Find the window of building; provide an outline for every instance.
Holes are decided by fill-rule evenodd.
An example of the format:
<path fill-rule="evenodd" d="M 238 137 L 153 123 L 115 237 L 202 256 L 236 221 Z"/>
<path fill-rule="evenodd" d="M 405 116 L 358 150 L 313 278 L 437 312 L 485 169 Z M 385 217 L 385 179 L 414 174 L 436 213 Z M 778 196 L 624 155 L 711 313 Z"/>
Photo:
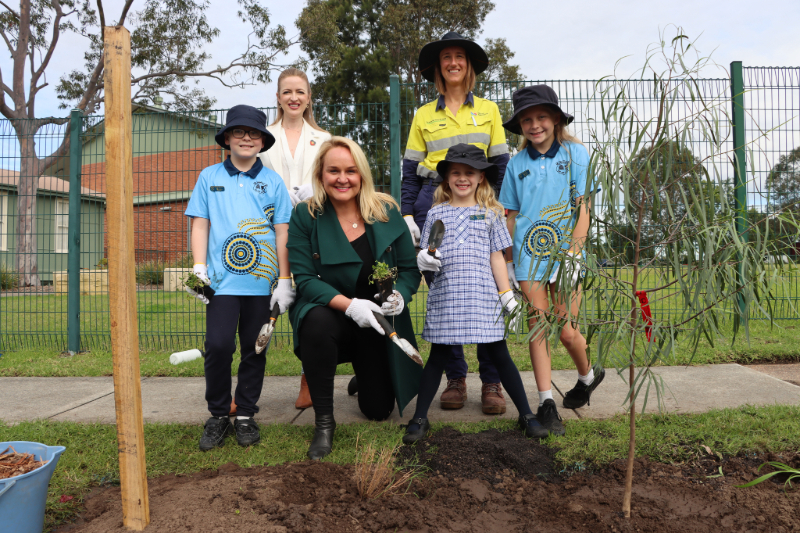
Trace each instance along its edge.
<path fill-rule="evenodd" d="M 54 252 L 59 253 L 68 253 L 68 225 L 69 203 L 68 199 L 55 198 L 54 241 L 55 247 Z"/>

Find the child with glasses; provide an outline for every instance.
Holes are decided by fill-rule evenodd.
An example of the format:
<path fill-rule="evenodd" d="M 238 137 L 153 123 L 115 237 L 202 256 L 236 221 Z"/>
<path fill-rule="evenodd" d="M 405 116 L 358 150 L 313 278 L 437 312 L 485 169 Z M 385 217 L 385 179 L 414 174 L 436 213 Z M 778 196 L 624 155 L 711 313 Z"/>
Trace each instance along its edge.
<path fill-rule="evenodd" d="M 202 170 L 184 214 L 192 218 L 191 244 L 194 261 L 193 274 L 213 290 L 212 296 L 187 286 L 187 291 L 206 305 L 206 325 L 205 360 L 206 398 L 211 416 L 206 423 L 198 446 L 204 451 L 223 445 L 227 434 L 235 432 L 237 441 L 242 447 L 259 443 L 260 433 L 254 417 L 262 388 L 267 353 L 255 354 L 255 343 L 262 325 L 269 320 L 270 310 L 276 305 L 283 314 L 294 301 L 287 250 L 288 224 L 291 214 L 291 199 L 280 175 L 263 166 L 258 154 L 268 149 L 276 139 L 266 130 L 266 115 L 252 106 L 240 105 L 229 109 L 225 126 L 216 134 L 215 141 L 230 152 L 230 158 Z M 234 423 L 230 423 L 232 356 L 235 350 L 237 329 L 241 354 L 235 398 L 237 408 Z"/>

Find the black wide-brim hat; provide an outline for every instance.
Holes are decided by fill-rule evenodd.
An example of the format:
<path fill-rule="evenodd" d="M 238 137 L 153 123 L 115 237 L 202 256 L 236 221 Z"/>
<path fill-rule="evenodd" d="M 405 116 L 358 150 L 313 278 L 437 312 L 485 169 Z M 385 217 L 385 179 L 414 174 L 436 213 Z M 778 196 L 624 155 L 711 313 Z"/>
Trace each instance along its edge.
<path fill-rule="evenodd" d="M 459 46 L 464 48 L 470 60 L 473 69 L 476 75 L 485 71 L 489 63 L 488 56 L 481 46 L 455 32 L 448 32 L 440 40 L 429 43 L 424 46 L 420 52 L 418 61 L 419 69 L 423 77 L 427 80 L 433 82 L 435 73 L 435 67 L 439 62 L 439 56 L 441 51 L 446 48 L 452 46 Z"/>
<path fill-rule="evenodd" d="M 266 128 L 266 117 L 265 113 L 252 106 L 246 105 L 237 105 L 229 109 L 226 119 L 226 125 L 215 135 L 215 139 L 218 144 L 224 148 L 230 150 L 230 146 L 225 143 L 225 133 L 230 129 L 237 127 L 248 127 L 262 132 L 263 146 L 260 153 L 268 150 L 275 142 L 275 138 Z"/>
<path fill-rule="evenodd" d="M 574 120 L 573 116 L 563 111 L 559 105 L 558 97 L 554 90 L 547 85 L 541 84 L 521 88 L 513 93 L 512 97 L 514 114 L 509 120 L 503 123 L 503 127 L 514 134 L 523 134 L 519 125 L 520 114 L 524 111 L 532 107 L 539 105 L 546 105 L 555 108 L 561 115 L 561 119 L 567 126 Z"/>
<path fill-rule="evenodd" d="M 449 148 L 444 159 L 437 164 L 436 170 L 443 180 L 447 180 L 447 170 L 450 163 L 461 163 L 484 172 L 487 180 L 491 183 L 496 183 L 499 175 L 499 170 L 497 165 L 488 162 L 487 158 L 483 150 L 473 145 L 461 143 L 453 146 Z"/>

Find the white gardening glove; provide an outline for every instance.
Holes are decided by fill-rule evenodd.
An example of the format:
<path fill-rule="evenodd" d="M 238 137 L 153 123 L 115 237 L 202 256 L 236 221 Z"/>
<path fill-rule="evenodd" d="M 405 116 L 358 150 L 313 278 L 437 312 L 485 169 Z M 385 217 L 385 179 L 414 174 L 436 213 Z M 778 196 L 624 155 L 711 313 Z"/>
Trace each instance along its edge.
<path fill-rule="evenodd" d="M 383 314 L 381 308 L 374 302 L 363 299 L 354 298 L 346 310 L 345 315 L 352 319 L 362 328 L 372 327 L 382 335 L 386 334 L 379 324 L 373 313 Z"/>
<path fill-rule="evenodd" d="M 271 297 L 270 307 L 274 307 L 275 302 L 279 305 L 280 315 L 286 312 L 295 299 L 295 291 L 292 286 L 292 279 L 279 279 L 276 288 L 272 293 L 272 299 Z"/>
<path fill-rule="evenodd" d="M 429 271 L 438 272 L 441 267 L 441 254 L 437 249 L 435 252 L 435 257 L 430 256 L 427 249 L 422 249 L 418 254 L 417 259 L 417 263 L 419 271 Z"/>
<path fill-rule="evenodd" d="M 565 278 L 574 287 L 580 279 L 580 275 L 583 268 L 582 261 L 583 257 L 581 252 L 572 252 L 571 250 L 567 250 L 563 255 L 563 260 L 560 268 L 555 271 L 549 281 L 552 284 L 558 281 L 561 268 L 565 270 Z"/>
<path fill-rule="evenodd" d="M 515 267 L 513 261 L 511 262 L 507 262 L 507 267 L 509 283 L 511 288 L 519 290 L 519 284 L 516 278 L 515 271 Z"/>
<path fill-rule="evenodd" d="M 298 195 L 297 192 L 297 188 L 291 188 L 287 190 L 289 195 L 292 206 L 293 207 L 295 207 L 299 202 L 300 204 L 301 200 Z"/>
<path fill-rule="evenodd" d="M 386 302 L 382 303 L 381 308 L 384 316 L 397 316 L 404 310 L 404 300 L 401 294 L 397 291 L 393 290 L 392 294 L 388 296 Z M 376 294 L 374 298 L 378 299 L 380 298 L 380 294 Z"/>
<path fill-rule="evenodd" d="M 196 263 L 193 267 L 193 273 L 205 284 L 211 286 L 211 281 L 207 273 L 207 265 L 200 263 Z"/>
<path fill-rule="evenodd" d="M 413 242 L 415 247 L 419 246 L 420 240 L 420 230 L 415 221 L 413 215 L 406 215 L 403 217 L 407 224 L 412 237 Z"/>
<path fill-rule="evenodd" d="M 302 202 L 312 197 L 313 197 L 313 185 L 309 183 L 310 184 L 305 184 L 298 187 L 294 187 L 297 196 L 300 202 Z"/>
<path fill-rule="evenodd" d="M 503 307 L 505 315 L 511 315 L 516 308 L 517 308 L 518 304 L 514 297 L 514 293 L 512 289 L 500 294 L 500 301 Z"/>

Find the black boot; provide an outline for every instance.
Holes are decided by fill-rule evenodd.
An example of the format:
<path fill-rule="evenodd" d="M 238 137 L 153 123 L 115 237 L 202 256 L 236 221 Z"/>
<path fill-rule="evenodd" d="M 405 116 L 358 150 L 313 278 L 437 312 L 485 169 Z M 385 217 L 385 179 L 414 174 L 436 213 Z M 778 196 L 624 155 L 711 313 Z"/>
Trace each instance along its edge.
<path fill-rule="evenodd" d="M 315 414 L 315 432 L 308 451 L 307 456 L 312 460 L 320 460 L 329 454 L 332 449 L 332 443 L 334 432 L 336 425 L 333 414 Z"/>

